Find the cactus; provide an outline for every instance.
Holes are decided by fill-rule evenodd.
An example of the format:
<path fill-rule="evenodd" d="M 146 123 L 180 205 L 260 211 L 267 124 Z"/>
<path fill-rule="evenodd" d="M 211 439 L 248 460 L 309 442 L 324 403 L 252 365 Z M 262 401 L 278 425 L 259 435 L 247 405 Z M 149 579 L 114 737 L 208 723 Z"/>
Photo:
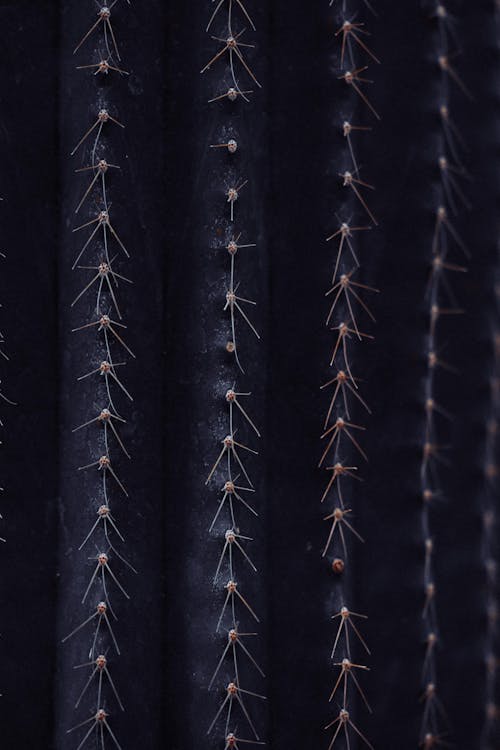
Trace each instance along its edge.
<path fill-rule="evenodd" d="M 5 412 L 0 543 L 2 741 L 6 748 L 115 749 L 201 746 L 223 750 L 262 746 L 346 750 L 367 747 L 491 750 L 499 745 L 498 540 L 498 253 L 494 234 L 498 7 L 493 1 L 396 3 L 379 0 L 327 0 L 311 5 L 298 0 L 198 0 L 194 2 L 32 3 L 1 4 L 3 39 L 1 216 L 6 257 L 1 263 L 2 329 L 15 355 L 2 372 L 0 394 L 19 403 Z"/>

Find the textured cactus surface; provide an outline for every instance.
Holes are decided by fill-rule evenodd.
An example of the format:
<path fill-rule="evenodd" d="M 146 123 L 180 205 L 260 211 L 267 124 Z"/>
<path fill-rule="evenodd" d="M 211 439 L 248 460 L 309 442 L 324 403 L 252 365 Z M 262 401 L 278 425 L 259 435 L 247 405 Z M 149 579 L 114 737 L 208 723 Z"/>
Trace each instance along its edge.
<path fill-rule="evenodd" d="M 240 0 L 120 0 L 108 6 L 88 0 L 1 2 L 0 185 L 0 403 L 0 707 L 2 748 L 49 750 L 270 747 L 309 750 L 444 748 L 495 750 L 500 749 L 499 510 L 500 279 L 498 268 L 498 2 L 389 2 L 385 0 Z"/>

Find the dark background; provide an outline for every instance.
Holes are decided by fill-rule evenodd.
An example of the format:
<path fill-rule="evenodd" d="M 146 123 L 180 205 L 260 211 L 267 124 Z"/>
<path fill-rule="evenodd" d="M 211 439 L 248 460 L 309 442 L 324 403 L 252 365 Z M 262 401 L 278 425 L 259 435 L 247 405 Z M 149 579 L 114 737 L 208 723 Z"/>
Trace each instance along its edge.
<path fill-rule="evenodd" d="M 241 259 L 248 296 L 260 302 L 255 316 L 263 342 L 245 341 L 253 416 L 262 428 L 261 455 L 253 464 L 262 503 L 253 554 L 260 572 L 251 597 L 262 614 L 260 657 L 266 665 L 268 710 L 259 717 L 262 736 L 275 748 L 326 748 L 323 726 L 332 714 L 327 702 L 333 676 L 328 658 L 333 632 L 328 601 L 333 580 L 319 555 L 324 537 L 320 499 L 324 477 L 316 470 L 330 339 L 323 329 L 325 289 L 333 256 L 323 240 L 331 230 L 346 146 L 338 129 L 344 103 L 336 78 L 333 35 L 339 25 L 327 2 L 306 5 L 300 0 L 276 0 L 251 7 L 258 30 L 249 56 L 263 86 L 249 104 L 207 106 L 206 100 L 220 89 L 219 71 L 198 75 L 215 48 L 205 30 L 210 3 L 156 0 L 117 8 L 115 28 L 130 79 L 113 79 L 108 95 L 127 130 L 113 133 L 112 142 L 127 166 L 112 188 L 116 223 L 133 257 L 122 269 L 135 283 L 123 296 L 129 343 L 138 356 L 126 370 L 135 398 L 126 434 L 134 459 L 122 467 L 131 497 L 117 511 L 128 554 L 140 575 L 126 577 L 132 600 L 120 608 L 117 628 L 123 653 L 112 670 L 127 710 L 109 718 L 124 750 L 216 746 L 204 735 L 221 699 L 205 691 L 221 647 L 209 626 L 219 605 L 209 583 L 219 551 L 206 533 L 216 495 L 203 487 L 221 429 L 220 400 L 234 371 L 223 350 L 226 336 L 220 296 L 227 265 L 218 247 L 218 218 L 225 209 L 219 159 L 207 150 L 229 123 L 242 145 L 238 166 L 250 182 L 237 208 L 256 253 Z M 3 412 L 2 486 L 3 544 L 0 550 L 1 743 L 4 748 L 76 748 L 79 742 L 65 731 L 84 718 L 71 708 L 80 689 L 71 666 L 79 659 L 75 644 L 61 644 L 61 637 L 87 615 L 79 603 L 90 568 L 77 548 L 92 515 L 84 503 L 96 480 L 73 471 L 87 454 L 86 436 L 70 432 L 92 410 L 92 387 L 75 383 L 89 362 L 88 342 L 69 333 L 84 317 L 68 306 L 81 285 L 70 269 L 74 255 L 73 208 L 82 190 L 68 153 L 94 117 L 100 85 L 74 69 L 73 46 L 91 24 L 95 10 L 91 2 L 1 2 L 0 177 L 2 242 L 1 319 L 12 361 L 2 366 L 2 388 L 19 406 Z M 364 632 L 372 648 L 371 674 L 364 684 L 375 714 L 355 717 L 375 747 L 393 750 L 417 746 L 421 708 L 418 704 L 423 651 L 421 623 L 423 555 L 419 482 L 426 320 L 424 297 L 436 201 L 435 139 L 439 130 L 435 27 L 427 6 L 379 1 L 375 18 L 360 5 L 383 65 L 374 69 L 370 94 L 384 118 L 363 143 L 360 157 L 378 187 L 373 202 L 382 225 L 361 242 L 365 280 L 382 290 L 374 304 L 377 337 L 355 359 L 372 412 L 363 446 L 370 457 L 355 522 L 367 541 L 353 551 L 352 599 L 370 618 Z M 456 99 L 455 118 L 469 145 L 471 212 L 457 221 L 473 253 L 468 272 L 453 288 L 468 314 L 445 325 L 445 358 L 458 366 L 461 374 L 443 379 L 441 400 L 454 415 L 450 440 L 451 470 L 443 474 L 445 498 L 433 514 L 441 643 L 438 655 L 440 689 L 451 723 L 450 741 L 461 750 L 478 749 L 484 716 L 485 576 L 480 552 L 485 426 L 489 411 L 495 246 L 496 64 L 494 2 L 454 5 L 463 56 L 456 62 L 476 101 Z"/>

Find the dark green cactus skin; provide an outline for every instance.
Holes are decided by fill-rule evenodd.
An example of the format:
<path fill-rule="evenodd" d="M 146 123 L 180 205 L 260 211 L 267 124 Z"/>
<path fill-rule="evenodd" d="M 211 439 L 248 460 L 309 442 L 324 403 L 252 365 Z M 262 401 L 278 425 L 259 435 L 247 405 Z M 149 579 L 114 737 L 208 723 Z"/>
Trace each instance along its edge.
<path fill-rule="evenodd" d="M 127 553 L 140 574 L 126 577 L 131 602 L 120 601 L 116 631 L 122 655 L 112 674 L 127 711 L 110 706 L 110 722 L 123 748 L 223 747 L 220 734 L 205 737 L 221 697 L 206 691 L 222 644 L 210 633 L 221 604 L 210 584 L 221 549 L 207 536 L 217 492 L 204 487 L 220 431 L 225 387 L 235 370 L 223 351 L 227 321 L 219 298 L 227 279 L 227 258 L 218 252 L 217 219 L 225 210 L 219 155 L 207 151 L 228 121 L 250 148 L 237 154 L 251 190 L 236 207 L 258 251 L 240 267 L 247 291 L 259 303 L 253 319 L 263 340 L 241 339 L 252 398 L 252 416 L 264 436 L 254 472 L 261 504 L 252 551 L 259 577 L 247 578 L 261 622 L 257 657 L 267 673 L 265 690 L 257 677 L 247 688 L 267 694 L 268 710 L 258 714 L 260 737 L 275 748 L 327 748 L 331 735 L 322 730 L 338 707 L 329 703 L 335 579 L 321 556 L 325 533 L 320 502 L 325 480 L 317 468 L 320 430 L 326 402 L 321 390 L 332 334 L 323 327 L 333 255 L 325 243 L 342 198 L 335 175 L 344 168 L 345 142 L 337 126 L 346 100 L 337 80 L 337 8 L 288 0 L 248 6 L 258 30 L 249 59 L 263 87 L 250 105 L 210 108 L 206 103 L 222 72 L 214 67 L 206 80 L 199 72 L 215 50 L 205 30 L 212 3 L 155 0 L 147 5 L 118 3 L 115 30 L 131 77 L 106 88 L 127 129 L 113 134 L 113 147 L 126 156 L 122 176 L 113 180 L 113 206 L 132 259 L 129 272 L 134 281 L 124 301 L 129 344 L 138 358 L 128 367 L 127 384 L 135 399 L 125 433 L 133 459 L 120 465 L 130 496 L 116 510 Z M 93 112 L 96 82 L 77 73 L 72 49 L 96 13 L 92 3 L 0 3 L 3 65 L 0 132 L 2 216 L 2 322 L 12 357 L 2 383 L 19 406 L 7 415 L 2 460 L 2 514 L 0 648 L 2 745 L 7 748 L 77 750 L 76 736 L 65 733 L 81 719 L 73 709 L 82 682 L 72 671 L 89 639 L 87 633 L 63 645 L 60 640 L 84 617 L 80 602 L 92 566 L 77 549 L 92 516 L 88 503 L 97 481 L 74 470 L 88 458 L 87 439 L 70 430 L 85 420 L 96 390 L 74 380 L 87 369 L 89 350 L 70 330 L 82 319 L 68 311 L 81 283 L 73 272 L 72 214 L 81 194 L 69 153 Z M 374 712 L 359 724 L 375 748 L 418 747 L 421 716 L 423 538 L 420 476 L 429 318 L 426 294 L 439 181 L 436 159 L 440 136 L 436 27 L 432 7 L 379 1 L 374 18 L 360 1 L 360 21 L 369 20 L 370 41 L 381 60 L 369 92 L 384 120 L 366 139 L 359 139 L 357 156 L 377 184 L 372 205 L 381 225 L 358 243 L 366 282 L 382 290 L 373 303 L 375 341 L 356 350 L 353 363 L 372 411 L 363 445 L 369 457 L 356 498 L 356 528 L 367 541 L 350 547 L 345 587 L 355 606 L 370 617 L 362 631 L 371 649 L 370 673 L 363 686 Z M 494 2 L 451 5 L 462 53 L 456 68 L 475 96 L 470 103 L 453 90 L 453 117 L 468 145 L 470 213 L 462 209 L 454 220 L 471 252 L 467 273 L 453 279 L 453 291 L 466 314 L 442 325 L 443 358 L 460 371 L 439 381 L 435 400 L 453 414 L 446 454 L 452 468 L 440 470 L 443 499 L 432 510 L 440 646 L 436 653 L 439 689 L 451 725 L 444 738 L 460 750 L 490 750 L 499 746 L 497 720 L 485 716 L 487 702 L 498 704 L 498 684 L 485 669 L 486 652 L 500 653 L 495 621 L 487 616 L 487 602 L 498 598 L 497 581 L 487 573 L 486 560 L 498 558 L 498 532 L 485 535 L 484 514 L 498 504 L 497 486 L 483 482 L 487 464 L 497 462 L 497 449 L 486 433 L 493 412 L 491 382 L 495 366 L 493 336 L 499 321 L 494 292 L 496 268 L 495 177 L 497 57 Z M 352 708 L 356 723 L 363 706 Z"/>

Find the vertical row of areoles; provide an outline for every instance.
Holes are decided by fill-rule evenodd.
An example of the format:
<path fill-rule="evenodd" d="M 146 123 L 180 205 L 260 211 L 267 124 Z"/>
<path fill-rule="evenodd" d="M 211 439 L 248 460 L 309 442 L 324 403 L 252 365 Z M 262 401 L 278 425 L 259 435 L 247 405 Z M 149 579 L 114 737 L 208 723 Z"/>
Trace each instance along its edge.
<path fill-rule="evenodd" d="M 238 259 L 242 253 L 254 253 L 256 246 L 239 217 L 241 200 L 250 200 L 255 188 L 241 172 L 238 157 L 242 149 L 250 149 L 251 143 L 242 143 L 230 122 L 215 129 L 216 141 L 207 145 L 223 172 L 226 217 L 214 216 L 213 221 L 217 229 L 214 247 L 226 255 L 228 284 L 221 292 L 221 305 L 227 317 L 227 335 L 221 357 L 230 361 L 231 378 L 217 395 L 224 407 L 224 433 L 213 447 L 215 459 L 205 483 L 219 492 L 214 515 L 207 532 L 219 540 L 220 554 L 213 579 L 214 593 L 221 600 L 217 620 L 213 623 L 218 651 L 214 653 L 214 670 L 207 688 L 219 694 L 212 721 L 207 729 L 207 735 L 221 738 L 226 750 L 245 744 L 263 744 L 257 716 L 261 714 L 259 705 L 266 697 L 252 688 L 255 680 L 264 678 L 264 671 L 253 654 L 261 619 L 247 593 L 249 576 L 258 574 L 250 553 L 254 539 L 248 535 L 249 522 L 259 516 L 259 503 L 248 459 L 257 455 L 256 442 L 261 436 L 252 416 L 251 382 L 246 373 L 248 358 L 248 337 L 259 339 L 260 335 L 253 320 L 256 302 L 248 297 L 245 281 L 238 273 Z M 210 95 L 209 105 L 220 108 L 248 106 L 260 84 L 253 70 L 250 55 L 254 46 L 248 38 L 248 33 L 257 31 L 250 13 L 241 0 L 221 0 L 215 6 L 206 28 L 216 46 L 214 55 L 202 69 L 201 74 L 225 67 Z M 222 679 L 229 672 L 229 681 Z M 214 390 L 221 390 L 218 382 Z"/>
<path fill-rule="evenodd" d="M 450 434 L 449 424 L 450 416 L 445 404 L 440 404 L 437 399 L 438 380 L 454 371 L 453 366 L 445 361 L 442 356 L 444 340 L 440 333 L 440 325 L 445 318 L 463 313 L 454 296 L 450 279 L 457 274 L 465 273 L 467 269 L 462 264 L 464 256 L 469 257 L 469 252 L 461 238 L 458 222 L 461 211 L 471 208 L 462 185 L 469 176 L 464 164 L 465 145 L 451 111 L 450 83 L 467 98 L 472 99 L 471 94 L 457 71 L 455 59 L 460 51 L 454 26 L 444 5 L 438 3 L 431 13 L 437 26 L 437 42 L 430 48 L 439 78 L 438 110 L 433 114 L 440 125 L 437 151 L 434 155 L 436 172 L 441 180 L 436 195 L 434 232 L 428 248 L 430 267 L 425 303 L 427 307 L 429 326 L 427 333 L 427 372 L 425 377 L 423 406 L 425 423 L 420 470 L 424 554 L 422 619 L 425 645 L 422 670 L 422 716 L 417 744 L 427 750 L 445 744 L 450 728 L 440 696 L 436 653 L 439 637 L 437 610 L 437 589 L 435 581 L 435 560 L 438 541 L 433 534 L 432 513 L 435 504 L 443 493 L 443 481 L 440 473 L 448 463 L 445 451 L 445 445 Z"/>
<path fill-rule="evenodd" d="M 486 435 L 484 455 L 484 480 L 482 510 L 483 529 L 482 533 L 481 556 L 484 563 L 485 588 L 486 632 L 484 647 L 485 692 L 484 723 L 480 740 L 480 750 L 494 750 L 498 743 L 500 722 L 500 707 L 498 698 L 500 687 L 499 674 L 500 666 L 499 645 L 498 576 L 498 554 L 499 550 L 498 537 L 499 521 L 497 507 L 499 494 L 500 416 L 500 254 L 497 240 L 496 245 L 495 272 L 493 276 L 493 318 L 491 322 L 492 364 L 489 382 L 490 395 L 489 400 L 490 404 L 489 415 L 486 426 Z M 496 2 L 495 19 L 497 30 L 500 30 L 500 6 Z"/>
<path fill-rule="evenodd" d="M 367 618 L 350 599 L 348 582 L 351 576 L 348 546 L 351 540 L 364 541 L 355 523 L 352 490 L 361 479 L 358 464 L 367 461 L 368 457 L 362 447 L 362 436 L 366 427 L 357 422 L 372 412 L 362 395 L 363 372 L 356 372 L 354 361 L 355 342 L 366 343 L 374 337 L 366 330 L 376 321 L 370 309 L 370 297 L 379 291 L 364 281 L 359 238 L 379 225 L 370 203 L 374 186 L 366 180 L 356 156 L 358 138 L 371 138 L 372 123 L 381 119 L 369 93 L 369 71 L 381 62 L 374 51 L 367 24 L 359 16 L 360 7 L 352 7 L 345 1 L 334 11 L 336 50 L 335 64 L 339 70 L 337 77 L 344 96 L 350 92 L 335 114 L 335 127 L 341 129 L 346 146 L 338 161 L 342 166 L 338 176 L 345 191 L 342 196 L 337 188 L 335 214 L 338 224 L 326 241 L 335 243 L 331 282 L 326 295 L 331 301 L 325 324 L 334 336 L 329 365 L 335 374 L 321 387 L 331 391 L 321 439 L 326 443 L 318 466 L 331 473 L 321 501 L 330 503 L 324 520 L 328 523 L 328 533 L 322 554 L 329 562 L 334 579 L 332 595 L 335 629 L 331 658 L 334 669 L 334 683 L 329 698 L 332 706 L 339 706 L 326 728 L 333 732 L 328 749 L 344 741 L 348 747 L 355 738 L 368 747 L 372 747 L 363 727 L 363 721 L 355 716 L 356 707 L 372 713 L 362 685 L 369 668 L 365 662 L 371 653 L 362 633 L 363 620 Z M 365 10 L 374 13 L 373 8 L 365 2 Z M 347 482 L 350 493 L 346 497 Z"/>
<path fill-rule="evenodd" d="M 117 510 L 121 501 L 129 496 L 119 466 L 131 458 L 121 434 L 132 397 L 125 383 L 125 365 L 134 355 L 126 341 L 126 326 L 123 319 L 121 293 L 133 282 L 122 274 L 122 264 L 131 256 L 113 219 L 112 187 L 116 176 L 123 174 L 122 154 L 117 158 L 112 147 L 113 133 L 125 127 L 103 82 L 110 83 L 110 91 L 129 75 L 123 65 L 113 16 L 125 9 L 125 3 L 115 0 L 98 8 L 97 19 L 89 14 L 89 26 L 75 42 L 76 76 L 91 76 L 95 81 L 95 95 L 88 105 L 95 112 L 83 133 L 76 134 L 78 139 L 71 153 L 75 168 L 75 178 L 82 182 L 81 197 L 75 207 L 73 237 L 79 239 L 71 268 L 81 276 L 81 289 L 72 302 L 75 345 L 85 352 L 89 370 L 79 375 L 78 381 L 95 381 L 95 391 L 92 401 L 85 404 L 89 419 L 74 428 L 91 451 L 87 463 L 74 469 L 95 474 L 96 488 L 87 500 L 94 510 L 94 521 L 83 539 L 75 540 L 81 560 L 88 573 L 86 589 L 82 591 L 81 608 L 73 614 L 75 627 L 63 640 L 77 639 L 81 647 L 81 662 L 74 665 L 74 680 L 81 685 L 75 705 L 75 714 L 81 721 L 68 717 L 68 732 L 78 748 L 97 746 L 103 750 L 107 742 L 120 750 L 119 715 L 124 709 L 119 687 L 113 678 L 113 666 L 121 655 L 117 625 L 120 599 L 130 599 L 124 577 L 137 572 L 125 557 L 121 548 L 125 540 L 119 529 Z"/>
<path fill-rule="evenodd" d="M 483 730 L 481 736 L 481 750 L 494 750 L 498 742 L 500 722 L 500 711 L 499 698 L 500 682 L 498 677 L 500 668 L 499 643 L 498 580 L 498 535 L 499 521 L 497 509 L 499 486 L 499 468 L 498 464 L 500 452 L 499 430 L 500 406 L 500 255 L 497 241 L 496 245 L 495 270 L 493 277 L 493 318 L 491 322 L 492 366 L 489 382 L 490 396 L 490 408 L 486 428 L 486 436 L 484 456 L 484 481 L 482 515 L 483 527 L 481 553 L 484 566 L 486 601 L 486 628 L 484 669 L 485 673 L 485 701 Z M 500 6 L 496 2 L 495 15 L 495 23 L 498 31 L 500 27 Z"/>

